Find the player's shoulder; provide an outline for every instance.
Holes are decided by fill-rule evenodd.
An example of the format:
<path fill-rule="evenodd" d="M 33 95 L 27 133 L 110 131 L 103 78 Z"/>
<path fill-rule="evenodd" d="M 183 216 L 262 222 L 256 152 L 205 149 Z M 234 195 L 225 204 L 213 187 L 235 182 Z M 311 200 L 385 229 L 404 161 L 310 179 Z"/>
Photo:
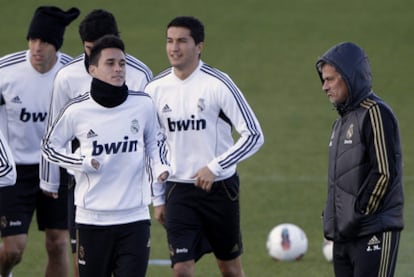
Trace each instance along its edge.
<path fill-rule="evenodd" d="M 67 63 L 63 66 L 62 66 L 57 74 L 57 76 L 63 76 L 77 74 L 80 72 L 83 72 L 87 70 L 85 70 L 84 59 L 83 54 L 72 59 Z"/>
<path fill-rule="evenodd" d="M 159 73 L 149 82 L 147 86 L 150 86 L 154 84 L 159 84 L 157 83 L 162 82 L 168 79 L 167 77 L 171 76 L 172 72 L 172 67 L 169 67 L 163 70 Z"/>
<path fill-rule="evenodd" d="M 61 53 L 61 59 L 63 66 L 61 69 L 61 70 L 65 68 L 70 68 L 74 66 L 77 67 L 80 65 L 83 65 L 83 55 L 76 56 L 75 58 L 72 57 L 64 53 Z"/>
<path fill-rule="evenodd" d="M 143 99 L 148 98 L 146 99 L 151 99 L 148 93 L 142 91 L 138 91 L 130 90 L 128 91 L 128 95 L 132 97 L 133 98 L 139 98 Z"/>
<path fill-rule="evenodd" d="M 88 102 L 89 100 L 90 102 L 91 97 L 89 92 L 86 92 L 73 98 L 68 101 L 65 106 L 62 110 L 69 110 L 69 112 L 75 112 L 79 109 L 83 109 L 83 105 L 89 105 Z"/>
<path fill-rule="evenodd" d="M 229 79 L 229 78 L 228 74 L 224 72 L 217 68 L 205 63 L 202 63 L 200 67 L 200 71 L 206 74 L 215 78 L 222 79 Z"/>
<path fill-rule="evenodd" d="M 126 59 L 126 63 L 128 68 L 129 66 L 129 70 L 135 70 L 140 72 L 146 75 L 146 78 L 148 81 L 152 79 L 153 75 L 152 71 L 151 70 L 147 65 L 137 58 L 129 54 L 127 54 L 125 55 Z"/>
<path fill-rule="evenodd" d="M 14 53 L 8 54 L 0 58 L 0 68 L 4 68 L 8 67 L 21 63 L 25 62 L 27 58 L 27 50 L 23 50 L 23 51 L 16 52 Z"/>
<path fill-rule="evenodd" d="M 228 74 L 217 68 L 209 65 L 205 63 L 201 63 L 203 64 L 199 67 L 199 71 L 202 73 L 200 78 L 204 83 L 208 83 L 210 86 L 214 84 L 218 87 L 235 92 L 239 90 L 236 85 L 232 79 Z"/>
<path fill-rule="evenodd" d="M 61 65 L 65 65 L 67 64 L 73 59 L 72 56 L 69 55 L 65 53 L 61 52 L 59 52 L 59 63 L 63 64 Z"/>
<path fill-rule="evenodd" d="M 129 90 L 128 93 L 128 98 L 127 98 L 130 103 L 129 104 L 130 106 L 138 109 L 141 111 L 147 111 L 145 112 L 152 111 L 155 107 L 153 101 L 153 100 L 148 93 L 141 91 L 137 91 Z"/>

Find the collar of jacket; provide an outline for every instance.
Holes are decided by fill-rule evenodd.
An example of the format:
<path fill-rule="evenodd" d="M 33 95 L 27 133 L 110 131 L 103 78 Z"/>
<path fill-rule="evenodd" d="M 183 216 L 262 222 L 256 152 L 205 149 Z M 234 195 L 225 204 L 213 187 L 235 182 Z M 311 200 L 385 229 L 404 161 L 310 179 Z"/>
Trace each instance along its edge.
<path fill-rule="evenodd" d="M 120 87 L 112 85 L 97 79 L 93 77 L 91 85 L 91 95 L 94 100 L 99 104 L 105 107 L 110 108 L 121 105 L 128 97 L 128 88 L 125 83 Z"/>

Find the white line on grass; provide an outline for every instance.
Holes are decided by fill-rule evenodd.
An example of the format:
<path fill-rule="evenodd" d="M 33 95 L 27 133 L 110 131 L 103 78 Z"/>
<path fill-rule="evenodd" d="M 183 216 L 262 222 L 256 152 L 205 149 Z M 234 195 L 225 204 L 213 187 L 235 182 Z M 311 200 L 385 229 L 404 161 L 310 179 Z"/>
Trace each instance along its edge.
<path fill-rule="evenodd" d="M 171 265 L 171 261 L 167 259 L 150 259 L 149 261 L 149 265 L 153 265 L 168 266 L 166 265 L 170 266 Z"/>

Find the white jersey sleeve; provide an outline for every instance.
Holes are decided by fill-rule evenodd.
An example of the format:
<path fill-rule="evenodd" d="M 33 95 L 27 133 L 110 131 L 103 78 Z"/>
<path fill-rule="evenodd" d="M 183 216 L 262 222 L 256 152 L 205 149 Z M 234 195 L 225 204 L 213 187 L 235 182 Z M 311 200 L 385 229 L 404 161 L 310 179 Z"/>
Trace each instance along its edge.
<path fill-rule="evenodd" d="M 238 140 L 225 151 L 217 156 L 208 163 L 208 167 L 217 177 L 227 169 L 234 166 L 253 155 L 264 144 L 264 137 L 259 123 L 253 111 L 240 90 L 228 75 L 214 68 L 204 65 L 201 70 L 222 81 L 221 86 L 223 92 L 218 97 L 221 108 L 222 115 L 229 120 L 239 135 Z"/>
<path fill-rule="evenodd" d="M 10 149 L 6 140 L 1 131 L 0 132 L 0 187 L 14 185 L 16 181 L 16 168 L 14 160 Z"/>
<path fill-rule="evenodd" d="M 154 104 L 153 107 L 153 120 L 151 125 L 146 133 L 145 137 L 146 151 L 146 155 L 150 158 L 149 167 L 150 174 L 153 179 L 152 184 L 152 193 L 151 191 L 153 205 L 157 206 L 165 204 L 165 182 L 159 182 L 158 178 L 162 173 L 167 172 L 170 176 L 171 170 L 169 164 L 166 158 L 167 153 L 166 146 L 166 137 L 161 128 L 160 127 L 159 122 L 157 118 L 157 114 Z"/>

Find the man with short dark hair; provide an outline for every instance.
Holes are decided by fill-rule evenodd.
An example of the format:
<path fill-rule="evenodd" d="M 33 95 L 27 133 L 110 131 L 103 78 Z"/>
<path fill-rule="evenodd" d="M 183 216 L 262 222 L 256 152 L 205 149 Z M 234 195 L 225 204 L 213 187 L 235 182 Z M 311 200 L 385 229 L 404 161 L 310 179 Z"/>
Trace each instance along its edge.
<path fill-rule="evenodd" d="M 126 61 L 123 42 L 117 36 L 107 35 L 98 40 L 91 50 L 89 72 L 93 77 L 89 91 L 73 99 L 58 116 L 47 132 L 42 143 L 43 154 L 48 160 L 72 171 L 76 172 L 77 182 L 75 189 L 76 221 L 78 233 L 78 246 L 79 276 L 131 276 L 144 277 L 148 264 L 150 244 L 150 214 L 148 206 L 151 202 L 151 186 L 147 180 L 146 169 L 147 156 L 151 160 L 158 187 L 168 178 L 169 170 L 163 151 L 165 139 L 159 127 L 156 111 L 151 98 L 143 92 L 129 90 L 125 83 Z M 75 153 L 66 150 L 66 145 L 74 138 L 78 139 L 80 147 Z"/>
<path fill-rule="evenodd" d="M 166 35 L 166 51 L 171 67 L 162 72 L 149 83 L 145 90 L 153 98 L 157 108 L 159 118 L 166 135 L 170 160 L 173 171 L 166 185 L 165 207 L 161 203 L 155 206 L 155 216 L 166 228 L 174 276 L 195 276 L 195 262 L 205 253 L 213 251 L 222 276 L 240 277 L 244 276 L 241 260 L 243 249 L 240 226 L 239 187 L 239 177 L 236 169 L 237 164 L 257 152 L 264 142 L 263 134 L 259 122 L 242 93 L 228 75 L 204 63 L 200 58 L 204 45 L 204 26 L 198 19 L 188 16 L 175 17 L 167 26 Z M 241 135 L 234 143 L 232 135 L 233 128 Z"/>
<path fill-rule="evenodd" d="M 115 18 L 113 14 L 106 10 L 100 9 L 93 10 L 84 17 L 79 26 L 79 33 L 84 49 L 84 53 L 80 55 L 59 71 L 55 79 L 49 115 L 49 126 L 53 121 L 57 115 L 67 102 L 79 95 L 89 91 L 92 77 L 89 73 L 89 58 L 90 52 L 96 40 L 105 35 L 112 35 L 119 36 L 118 26 Z M 68 195 L 69 225 L 72 252 L 74 255 L 74 260 L 75 274 L 77 271 L 76 240 L 76 235 L 74 223 L 74 215 L 73 192 L 75 184 L 73 176 L 67 174 L 65 170 L 59 170 L 57 166 L 49 163 L 42 164 L 41 186 L 43 190 L 48 191 L 50 195 L 56 194 L 58 184 L 67 181 L 69 189 Z M 152 73 L 148 66 L 133 56 L 126 54 L 126 83 L 129 89 L 134 90 L 141 91 L 152 77 Z M 76 140 L 72 145 L 72 150 L 76 151 Z"/>

